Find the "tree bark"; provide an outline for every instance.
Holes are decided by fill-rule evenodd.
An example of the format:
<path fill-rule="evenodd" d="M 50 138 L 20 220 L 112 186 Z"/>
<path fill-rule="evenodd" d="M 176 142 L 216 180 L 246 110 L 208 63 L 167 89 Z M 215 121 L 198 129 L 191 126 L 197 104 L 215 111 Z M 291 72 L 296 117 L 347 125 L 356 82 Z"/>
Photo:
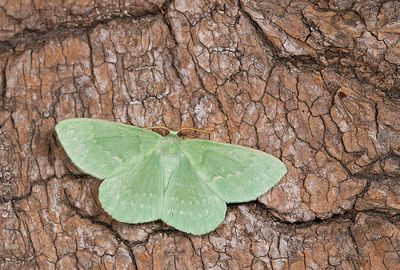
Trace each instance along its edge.
<path fill-rule="evenodd" d="M 400 269 L 400 34 L 400 3 L 396 1 L 352 0 L 290 1 L 228 0 L 122 1 L 78 0 L 72 1 L 0 1 L 0 269 Z M 143 127 L 161 125 L 175 130 L 184 127 L 212 128 L 215 132 L 204 138 L 256 148 L 280 158 L 288 167 L 288 173 L 277 186 L 254 202 L 230 205 L 224 223 L 208 235 L 192 236 L 175 230 L 159 221 L 138 225 L 123 224 L 114 220 L 102 210 L 97 198 L 99 181 L 80 172 L 67 157 L 57 139 L 54 128 L 56 122 L 73 117 L 101 118 Z"/>

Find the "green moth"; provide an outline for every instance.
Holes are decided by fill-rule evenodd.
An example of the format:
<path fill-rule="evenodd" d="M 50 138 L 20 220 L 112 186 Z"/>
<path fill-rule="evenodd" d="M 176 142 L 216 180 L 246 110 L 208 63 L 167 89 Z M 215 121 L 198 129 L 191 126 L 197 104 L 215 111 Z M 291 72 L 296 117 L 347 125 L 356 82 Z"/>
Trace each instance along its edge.
<path fill-rule="evenodd" d="M 84 172 L 104 181 L 99 188 L 99 199 L 102 206 L 115 220 L 128 223 L 142 223 L 160 219 L 171 226 L 181 231 L 198 235 L 212 231 L 223 222 L 227 208 L 226 203 L 246 202 L 254 200 L 274 186 L 285 174 L 287 170 L 284 164 L 278 159 L 264 152 L 241 146 L 198 139 L 184 139 L 179 136 L 179 132 L 173 131 L 164 136 L 150 130 L 114 122 L 92 119 L 78 118 L 64 120 L 56 125 L 56 132 L 65 151 L 75 165 Z"/>

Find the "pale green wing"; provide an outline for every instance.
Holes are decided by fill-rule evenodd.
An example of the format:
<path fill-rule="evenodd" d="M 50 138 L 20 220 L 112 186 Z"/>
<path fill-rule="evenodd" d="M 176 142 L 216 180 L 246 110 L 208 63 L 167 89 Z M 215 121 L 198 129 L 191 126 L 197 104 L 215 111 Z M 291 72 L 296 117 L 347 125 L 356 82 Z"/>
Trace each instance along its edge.
<path fill-rule="evenodd" d="M 162 218 L 163 221 L 179 230 L 197 235 L 203 234 L 215 229 L 224 219 L 226 211 L 226 203 L 213 193 L 204 183 L 199 177 L 193 167 L 185 156 L 181 154 L 181 158 L 176 168 L 171 177 L 164 195 L 164 206 Z"/>
<path fill-rule="evenodd" d="M 74 164 L 83 171 L 100 179 L 115 175 L 119 172 L 124 172 L 142 161 L 144 157 L 152 153 L 159 145 L 163 138 L 158 133 L 128 125 L 103 120 L 93 119 L 80 118 L 76 119 L 69 119 L 62 121 L 56 125 L 56 129 L 58 137 L 65 151 Z"/>
<path fill-rule="evenodd" d="M 122 222 L 133 223 L 139 223 L 152 221 L 160 219 L 161 215 L 163 199 L 163 179 L 162 170 L 160 164 L 160 156 L 159 151 L 155 151 L 147 156 L 139 163 L 135 167 L 126 168 L 126 172 L 107 178 L 99 187 L 99 199 L 103 208 L 115 219 Z"/>
<path fill-rule="evenodd" d="M 123 222 L 140 223 L 159 219 L 161 215 L 163 196 L 163 177 L 160 165 L 160 157 L 159 150 L 163 137 L 157 133 L 132 126 L 101 120 L 79 118 L 65 120 L 56 125 L 56 131 L 65 151 L 72 161 L 83 171 L 100 179 L 107 179 L 99 186 L 99 199 L 103 208 L 115 219 Z"/>
<path fill-rule="evenodd" d="M 215 142 L 203 140 L 193 139 L 193 140 L 183 140 L 183 150 L 193 168 L 195 168 L 196 172 L 204 182 L 216 195 L 227 203 L 244 202 L 254 200 L 274 186 L 287 172 L 286 166 L 278 159 L 261 151 L 236 145 Z"/>

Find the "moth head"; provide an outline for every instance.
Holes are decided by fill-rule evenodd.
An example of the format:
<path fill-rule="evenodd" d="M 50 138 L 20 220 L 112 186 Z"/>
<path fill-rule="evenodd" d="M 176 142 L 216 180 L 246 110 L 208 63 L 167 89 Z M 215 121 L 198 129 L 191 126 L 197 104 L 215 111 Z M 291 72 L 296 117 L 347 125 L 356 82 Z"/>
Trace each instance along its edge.
<path fill-rule="evenodd" d="M 198 132 L 204 133 L 208 133 L 208 134 L 212 133 L 212 130 L 204 129 L 199 129 L 195 128 L 185 127 L 182 128 L 177 131 L 171 130 L 165 127 L 161 126 L 152 126 L 154 127 L 149 127 L 146 129 L 160 129 L 164 131 L 161 135 L 166 136 L 172 138 L 192 138 L 193 136 L 194 135 L 189 136 L 187 133 L 187 131 Z M 166 135 L 165 133 L 166 131 Z"/>

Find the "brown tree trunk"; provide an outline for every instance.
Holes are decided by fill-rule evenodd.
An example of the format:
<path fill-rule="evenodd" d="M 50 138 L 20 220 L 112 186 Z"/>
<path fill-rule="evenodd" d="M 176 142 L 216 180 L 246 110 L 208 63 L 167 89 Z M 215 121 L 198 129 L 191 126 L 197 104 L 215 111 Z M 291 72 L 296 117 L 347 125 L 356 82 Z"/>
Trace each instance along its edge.
<path fill-rule="evenodd" d="M 161 0 L 114 0 L 36 1 L 8 0 L 0 3 L 0 269 L 317 269 L 400 269 L 400 40 L 400 5 L 398 1 L 355 0 L 287 1 L 230 0 L 178 0 L 166 2 Z M 72 117 L 102 118 L 140 126 L 162 125 L 174 129 L 184 126 L 208 127 L 215 130 L 209 139 L 244 145 L 265 151 L 282 159 L 288 168 L 288 173 L 278 185 L 255 202 L 230 205 L 224 223 L 215 231 L 203 236 L 193 236 L 175 230 L 160 222 L 132 225 L 116 222 L 101 209 L 97 198 L 99 181 L 80 173 L 68 159 L 56 138 L 54 127 L 57 122 Z"/>

